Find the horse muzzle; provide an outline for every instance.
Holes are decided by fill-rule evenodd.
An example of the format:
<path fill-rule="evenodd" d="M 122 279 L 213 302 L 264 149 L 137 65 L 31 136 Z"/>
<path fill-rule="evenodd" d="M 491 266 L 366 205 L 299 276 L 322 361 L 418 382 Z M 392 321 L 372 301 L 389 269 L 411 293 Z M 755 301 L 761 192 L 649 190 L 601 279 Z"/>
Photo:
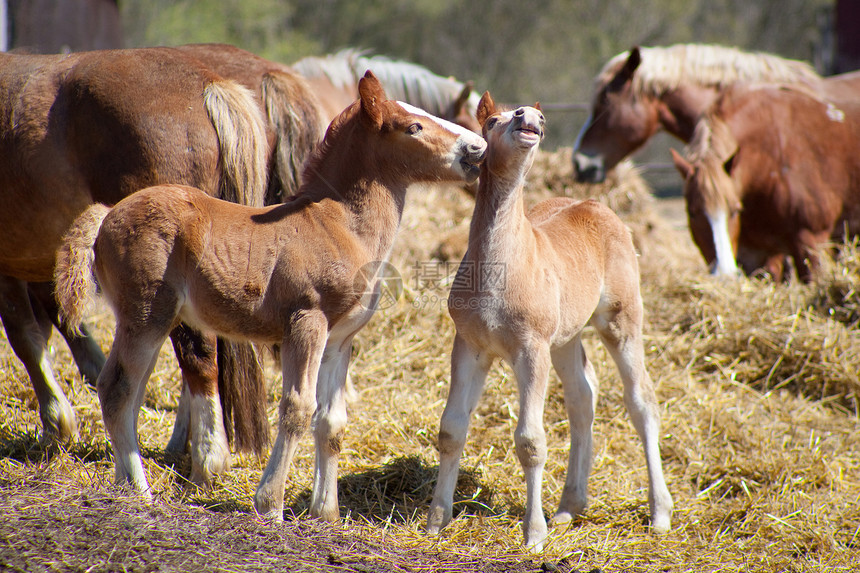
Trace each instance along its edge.
<path fill-rule="evenodd" d="M 606 178 L 606 172 L 603 160 L 601 156 L 591 156 L 578 152 L 573 155 L 573 168 L 575 181 L 579 183 L 603 183 Z"/>

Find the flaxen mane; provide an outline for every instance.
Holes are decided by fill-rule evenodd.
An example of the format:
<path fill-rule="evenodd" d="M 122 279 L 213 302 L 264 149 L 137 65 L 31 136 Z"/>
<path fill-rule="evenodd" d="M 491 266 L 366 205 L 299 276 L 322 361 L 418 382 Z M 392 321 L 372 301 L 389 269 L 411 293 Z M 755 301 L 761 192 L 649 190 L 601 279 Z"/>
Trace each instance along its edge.
<path fill-rule="evenodd" d="M 340 89 L 347 88 L 356 84 L 357 80 L 353 69 L 355 60 L 364 53 L 360 50 L 349 48 L 324 56 L 310 56 L 296 62 L 290 66 L 306 78 L 328 78 L 332 85 Z"/>
<path fill-rule="evenodd" d="M 465 84 L 451 78 L 438 75 L 419 65 L 413 63 L 391 59 L 383 56 L 368 57 L 360 53 L 355 59 L 353 66 L 356 77 L 360 77 L 367 69 L 371 69 L 386 89 L 389 98 L 408 102 L 435 115 L 445 115 L 451 103 L 462 91 Z M 477 93 L 472 93 L 467 104 L 467 110 L 470 115 L 475 115 L 480 97 Z"/>
<path fill-rule="evenodd" d="M 724 165 L 737 150 L 738 144 L 727 123 L 711 110 L 697 124 L 693 137 L 686 149 L 686 155 L 689 161 L 698 168 L 694 176 L 698 179 L 698 187 L 707 206 L 714 209 L 721 208 L 728 211 L 731 205 L 740 204 L 740 198 L 730 175 L 725 170 Z"/>
<path fill-rule="evenodd" d="M 679 44 L 667 47 L 640 47 L 642 61 L 633 77 L 633 93 L 655 95 L 674 89 L 683 84 L 691 84 L 722 88 L 737 82 L 756 82 L 803 83 L 815 88 L 821 78 L 810 65 L 802 61 L 786 59 L 770 54 L 758 52 L 745 52 L 737 49 L 715 45 L 691 44 Z M 595 78 L 597 88 L 609 82 L 629 56 L 629 52 L 624 52 L 612 58 Z"/>
<path fill-rule="evenodd" d="M 307 78 L 327 77 L 334 86 L 341 88 L 356 84 L 358 80 L 370 68 L 383 85 L 390 99 L 406 101 L 435 115 L 445 116 L 452 102 L 464 88 L 465 84 L 451 78 L 438 75 L 420 65 L 383 56 L 369 56 L 367 51 L 350 48 L 322 57 L 307 57 L 293 64 L 293 68 Z M 480 96 L 474 92 L 468 100 L 467 110 L 471 116 L 475 114 Z"/>

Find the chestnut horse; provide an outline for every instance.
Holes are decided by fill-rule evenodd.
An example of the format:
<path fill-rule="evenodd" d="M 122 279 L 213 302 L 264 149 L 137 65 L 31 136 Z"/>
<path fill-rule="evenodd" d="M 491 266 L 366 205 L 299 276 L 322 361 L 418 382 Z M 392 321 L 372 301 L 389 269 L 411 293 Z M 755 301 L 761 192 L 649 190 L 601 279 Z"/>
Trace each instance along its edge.
<path fill-rule="evenodd" d="M 479 95 L 473 91 L 471 82 L 462 83 L 452 78 L 437 75 L 426 68 L 410 62 L 395 60 L 382 56 L 366 56 L 364 52 L 354 49 L 346 49 L 333 54 L 320 57 L 312 56 L 295 62 L 292 67 L 307 79 L 329 117 L 333 118 L 347 105 L 353 102 L 357 95 L 357 82 L 368 68 L 374 73 L 392 98 L 407 102 L 443 119 L 451 121 L 480 134 L 480 127 L 475 118 Z"/>
<path fill-rule="evenodd" d="M 672 150 L 676 165 L 685 181 L 684 191 L 691 233 L 704 258 L 715 274 L 734 275 L 738 264 L 747 274 L 762 270 L 779 280 L 787 277 L 788 268 L 783 265 L 784 258 L 790 257 L 800 279 L 807 281 L 814 277 L 820 249 L 829 241 L 839 242 L 860 232 L 860 162 L 856 153 L 860 147 L 860 102 L 832 102 L 792 86 L 734 86 L 725 90 L 702 120 L 688 149 L 689 158 L 685 159 Z"/>
<path fill-rule="evenodd" d="M 673 504 L 664 479 L 659 447 L 659 409 L 652 382 L 645 367 L 642 327 L 643 313 L 637 258 L 629 230 L 610 209 L 592 200 L 582 202 L 563 197 L 543 201 L 526 214 L 523 193 L 524 182 L 544 134 L 544 117 L 538 108 L 526 107 L 500 113 L 489 94 L 485 93 L 477 110 L 489 148 L 482 168 L 466 253 L 451 289 L 448 306 L 456 327 L 451 363 L 451 386 L 439 429 L 440 472 L 428 517 L 428 533 L 435 534 L 450 521 L 459 461 L 464 446 L 470 417 L 478 402 L 492 361 L 499 357 L 512 366 L 519 390 L 520 408 L 515 437 L 516 452 L 525 474 L 527 493 L 523 527 L 526 546 L 540 552 L 548 531 L 541 503 L 542 474 L 547 455 L 543 418 L 550 366 L 554 366 L 561 380 L 571 433 L 567 476 L 554 522 L 566 522 L 585 508 L 592 453 L 592 435 L 598 383 L 581 341 L 583 327 L 592 324 L 617 365 L 625 387 L 625 403 L 644 446 L 649 478 L 649 503 L 653 531 L 661 533 L 669 531 Z"/>
<path fill-rule="evenodd" d="M 75 434 L 74 413 L 54 377 L 46 353 L 50 308 L 43 308 L 46 296 L 35 300 L 26 282 L 52 279 L 55 253 L 62 237 L 77 215 L 94 202 L 111 204 L 146 185 L 171 181 L 194 184 L 212 194 L 249 204 L 263 205 L 270 157 L 263 112 L 247 89 L 212 72 L 198 60 L 171 48 L 76 53 L 66 56 L 0 55 L 0 186 L 5 199 L 0 215 L 0 236 L 5 246 L 0 257 L 0 312 L 12 347 L 26 365 L 38 397 L 44 433 L 66 441 Z M 237 387 L 239 370 L 259 372 L 253 353 L 234 345 L 222 345 L 221 368 L 216 365 L 216 342 L 183 325 L 172 334 L 184 381 L 194 395 L 218 395 L 218 375 L 228 389 Z M 207 482 L 210 468 L 225 468 L 229 454 L 223 425 L 206 429 L 204 420 L 192 420 L 198 435 L 192 437 L 193 480 Z M 268 439 L 263 409 L 256 412 L 233 411 L 238 448 L 260 452 Z M 178 414 L 173 449 L 186 447 L 187 423 Z M 296 110 L 313 98 L 297 77 Z M 264 392 L 261 379 L 258 384 L 241 383 Z M 318 135 L 319 124 L 304 127 Z"/>
<path fill-rule="evenodd" d="M 753 82 L 795 83 L 819 90 L 828 97 L 840 100 L 860 97 L 860 71 L 822 80 L 808 64 L 763 53 L 750 53 L 720 46 L 688 44 L 659 48 L 634 48 L 611 59 L 596 77 L 589 115 L 574 145 L 574 173 L 578 182 L 603 182 L 607 172 L 625 157 L 639 148 L 661 128 L 685 142 L 690 142 L 697 120 L 723 89 L 736 83 Z"/>
<path fill-rule="evenodd" d="M 79 218 L 58 254 L 56 285 L 62 312 L 73 324 L 84 314 L 87 295 L 95 290 L 94 278 L 116 314 L 117 326 L 113 347 L 97 384 L 106 428 L 113 445 L 117 479 L 150 496 L 137 442 L 137 419 L 140 401 L 162 342 L 180 320 L 230 337 L 280 345 L 283 380 L 278 436 L 254 498 L 257 512 L 273 519 L 282 519 L 285 480 L 298 443 L 312 421 L 317 453 L 310 515 L 331 520 L 338 519 L 337 464 L 346 422 L 345 386 L 352 338 L 369 321 L 379 300 L 379 279 L 367 271 L 388 258 L 400 222 L 408 185 L 421 182 L 475 180 L 487 145 L 478 135 L 406 104 L 388 100 L 379 82 L 369 71 L 359 84 L 360 99 L 335 119 L 307 165 L 298 195 L 282 205 L 266 208 L 245 207 L 214 199 L 191 187 L 159 186 L 137 192 L 113 207 L 93 206 Z M 201 407 L 214 412 L 218 405 L 211 402 Z"/>

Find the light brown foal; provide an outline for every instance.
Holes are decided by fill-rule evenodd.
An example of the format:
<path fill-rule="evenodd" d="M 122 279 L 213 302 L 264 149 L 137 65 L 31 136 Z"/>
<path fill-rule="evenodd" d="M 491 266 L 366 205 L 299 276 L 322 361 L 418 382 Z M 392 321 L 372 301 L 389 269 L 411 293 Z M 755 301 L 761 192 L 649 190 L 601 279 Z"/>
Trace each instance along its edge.
<path fill-rule="evenodd" d="M 314 421 L 316 461 L 310 514 L 330 520 L 338 519 L 337 463 L 347 419 L 344 390 L 352 338 L 370 319 L 379 300 L 379 279 L 369 270 L 388 258 L 401 218 L 407 187 L 413 183 L 474 181 L 487 146 L 480 136 L 401 102 L 388 101 L 379 81 L 369 71 L 359 84 L 360 99 L 335 119 L 306 167 L 298 196 L 281 205 L 268 208 L 245 207 L 214 199 L 191 187 L 159 186 L 137 192 L 106 213 L 90 211 L 91 221 L 79 220 L 77 242 L 72 235 L 59 254 L 57 284 L 64 316 L 79 316 L 94 274 L 117 319 L 115 342 L 97 383 L 103 416 L 113 446 L 117 480 L 150 495 L 137 442 L 137 417 L 144 390 L 163 340 L 179 320 L 230 338 L 280 344 L 283 382 L 277 438 L 254 498 L 257 512 L 273 519 L 282 519 L 285 480 L 299 440 Z M 198 406 L 216 414 L 217 402 Z"/>
<path fill-rule="evenodd" d="M 554 366 L 562 382 L 571 435 L 567 477 L 554 522 L 566 522 L 584 509 L 592 454 L 592 429 L 599 382 L 580 342 L 584 326 L 592 324 L 618 366 L 625 388 L 625 403 L 644 445 L 650 483 L 649 500 L 653 531 L 669 531 L 673 502 L 664 480 L 659 449 L 659 410 L 652 383 L 645 367 L 642 334 L 643 315 L 637 258 L 628 229 L 610 209 L 592 200 L 579 202 L 563 197 L 542 202 L 526 215 L 523 196 L 524 182 L 544 133 L 544 117 L 538 108 L 526 107 L 500 113 L 488 93 L 484 93 L 477 113 L 488 143 L 487 158 L 482 166 L 467 250 L 452 287 L 447 305 L 457 328 L 452 354 L 450 393 L 441 420 L 438 443 L 440 454 L 439 476 L 428 517 L 428 533 L 435 534 L 452 519 L 453 494 L 470 419 L 480 397 L 490 365 L 497 356 L 512 366 L 519 388 L 520 412 L 515 434 L 516 451 L 526 476 L 527 496 L 523 527 L 526 546 L 540 552 L 548 531 L 541 500 L 542 474 L 547 454 L 543 415 L 550 365 Z"/>

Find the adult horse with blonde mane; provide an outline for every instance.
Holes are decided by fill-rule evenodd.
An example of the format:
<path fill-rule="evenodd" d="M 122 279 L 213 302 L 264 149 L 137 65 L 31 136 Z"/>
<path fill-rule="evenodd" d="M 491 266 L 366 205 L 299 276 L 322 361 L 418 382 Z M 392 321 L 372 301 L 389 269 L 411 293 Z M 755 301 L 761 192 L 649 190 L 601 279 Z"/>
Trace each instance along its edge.
<path fill-rule="evenodd" d="M 65 440 L 75 436 L 75 415 L 53 374 L 45 349 L 51 326 L 38 301 L 29 295 L 27 282 L 52 280 L 55 253 L 62 237 L 77 215 L 94 202 L 111 204 L 147 185 L 169 181 L 194 184 L 211 194 L 251 205 L 263 205 L 268 176 L 269 149 L 263 112 L 247 89 L 212 72 L 199 61 L 169 47 L 80 53 L 63 56 L 0 55 L 0 178 L 5 206 L 0 212 L 0 236 L 5 246 L 0 257 L 0 312 L 13 349 L 26 366 L 38 398 L 44 433 Z M 217 396 L 219 379 L 227 390 L 238 387 L 239 372 L 230 373 L 230 368 L 256 364 L 253 354 L 234 346 L 232 356 L 226 347 L 216 357 L 216 341 L 182 325 L 171 334 L 185 382 L 192 396 Z M 190 407 L 193 480 L 202 483 L 227 466 L 229 454 L 224 424 L 198 406 Z M 233 410 L 237 444 L 242 449 L 261 451 L 268 439 L 263 411 L 247 412 Z M 179 415 L 172 447 L 184 449 L 188 431 Z M 263 388 L 243 380 L 246 389 Z M 319 134 L 319 124 L 306 127 Z"/>
<path fill-rule="evenodd" d="M 105 425 L 113 446 L 117 481 L 131 483 L 138 491 L 150 494 L 137 442 L 137 420 L 140 402 L 162 342 L 181 319 L 211 333 L 280 345 L 283 380 L 278 436 L 254 498 L 257 512 L 273 519 L 282 520 L 285 480 L 299 440 L 313 423 L 316 458 L 310 514 L 330 520 L 338 519 L 337 464 L 346 422 L 345 387 L 352 339 L 373 315 L 381 292 L 375 270 L 389 256 L 402 214 L 407 189 L 412 183 L 475 180 L 487 145 L 480 136 L 404 103 L 388 100 L 379 82 L 369 71 L 359 84 L 360 99 L 334 120 L 306 167 L 300 192 L 281 206 L 254 208 L 218 201 L 191 187 L 159 186 L 136 192 L 111 209 L 94 205 L 78 219 L 58 255 L 56 284 L 63 314 L 74 324 L 85 312 L 86 299 L 95 291 L 94 277 L 117 317 L 115 341 L 97 384 Z"/>
<path fill-rule="evenodd" d="M 838 100 L 860 98 L 860 71 L 822 79 L 808 64 L 764 53 L 751 53 L 721 46 L 686 44 L 667 47 L 636 47 L 612 58 L 603 68 L 595 80 L 589 115 L 574 145 L 574 173 L 578 182 L 602 182 L 609 170 L 625 157 L 639 148 L 661 128 L 687 143 L 692 137 L 697 121 L 722 90 L 737 83 L 752 82 L 792 83 L 802 85 Z"/>
<path fill-rule="evenodd" d="M 443 119 L 451 121 L 480 134 L 480 127 L 475 118 L 476 108 L 481 95 L 474 93 L 471 82 L 462 83 L 453 78 L 440 76 L 417 64 L 376 55 L 368 56 L 362 50 L 346 49 L 323 57 L 311 56 L 295 62 L 292 67 L 307 79 L 328 116 L 332 118 L 356 99 L 358 82 L 368 68 L 372 71 L 392 98 L 407 102 Z"/>
<path fill-rule="evenodd" d="M 659 408 L 652 383 L 645 366 L 642 328 L 643 314 L 637 257 L 629 230 L 610 209 L 593 200 L 580 202 L 569 198 L 549 199 L 526 212 L 523 195 L 524 182 L 544 134 L 544 118 L 539 109 L 524 106 L 512 111 L 498 111 L 489 93 L 485 93 L 477 110 L 489 148 L 482 168 L 466 253 L 453 284 L 447 304 L 457 330 L 451 357 L 451 386 L 439 429 L 440 468 L 427 523 L 428 533 L 437 534 L 451 519 L 460 457 L 464 447 L 471 414 L 475 411 L 493 360 L 501 358 L 513 368 L 519 392 L 520 409 L 514 436 L 517 456 L 525 474 L 527 493 L 523 527 L 525 546 L 540 552 L 548 532 L 541 501 L 542 473 L 548 455 L 543 419 L 550 366 L 554 367 L 562 383 L 570 430 L 570 447 L 566 479 L 554 522 L 565 523 L 584 510 L 587 498 L 587 481 L 591 466 L 593 421 L 599 385 L 580 338 L 585 325 L 592 325 L 616 363 L 624 385 L 624 401 L 643 444 L 649 479 L 649 506 L 653 531 L 663 534 L 670 529 L 673 503 L 664 479 L 659 446 Z"/>
<path fill-rule="evenodd" d="M 839 242 L 860 232 L 860 102 L 833 102 L 793 86 L 735 86 L 724 91 L 701 121 L 689 146 L 687 160 L 672 150 L 675 163 L 685 182 L 684 193 L 692 237 L 713 273 L 720 275 L 735 275 L 738 266 L 749 275 L 762 270 L 780 281 L 788 276 L 787 258 L 793 260 L 798 277 L 805 281 L 813 279 L 819 263 L 819 251 L 829 241 Z"/>

